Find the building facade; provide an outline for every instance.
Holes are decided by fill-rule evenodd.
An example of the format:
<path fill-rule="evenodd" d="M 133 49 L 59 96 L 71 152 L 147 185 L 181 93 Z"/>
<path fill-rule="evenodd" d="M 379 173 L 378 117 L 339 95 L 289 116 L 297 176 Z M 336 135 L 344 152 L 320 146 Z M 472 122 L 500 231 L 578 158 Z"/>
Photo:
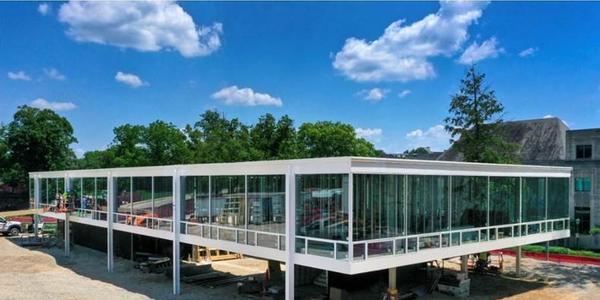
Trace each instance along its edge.
<path fill-rule="evenodd" d="M 211 247 L 286 263 L 288 269 L 298 265 L 352 275 L 452 257 L 569 237 L 569 198 L 571 171 L 570 167 L 487 164 L 349 157 L 315 159 L 87 170 L 30 173 L 32 206 L 45 209 L 43 215 L 66 221 L 79 223 L 107 229 L 107 268 L 111 272 L 114 258 L 113 231 L 120 231 L 173 241 L 173 292 L 179 293 L 180 243 Z M 286 272 L 286 297 L 293 300 L 294 272 Z M 54 210 L 66 199 L 72 209 L 69 213 L 61 213 Z"/>

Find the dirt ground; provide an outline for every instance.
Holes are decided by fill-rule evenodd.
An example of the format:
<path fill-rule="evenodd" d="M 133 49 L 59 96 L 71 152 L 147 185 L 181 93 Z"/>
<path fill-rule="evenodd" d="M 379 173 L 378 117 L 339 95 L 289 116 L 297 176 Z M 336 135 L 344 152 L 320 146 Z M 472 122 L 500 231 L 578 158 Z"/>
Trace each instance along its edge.
<path fill-rule="evenodd" d="M 0 299 L 31 300 L 50 299 L 83 299 L 87 300 L 128 299 L 175 299 L 179 300 L 198 299 L 249 299 L 244 297 L 238 296 L 235 284 L 211 289 L 199 286 L 182 283 L 182 294 L 178 296 L 172 295 L 172 281 L 163 274 L 149 274 L 133 268 L 134 263 L 128 260 L 115 258 L 115 268 L 113 274 L 106 271 L 106 254 L 101 252 L 78 246 L 73 247 L 69 258 L 64 257 L 62 248 L 23 248 L 18 246 L 4 237 L 0 237 L 0 295 Z M 215 262 L 212 267 L 216 270 L 231 273 L 235 275 L 249 275 L 263 272 L 267 266 L 266 261 L 249 258 L 245 258 L 240 260 Z"/>
<path fill-rule="evenodd" d="M 471 299 L 528 299 L 535 300 L 542 299 L 547 300 L 558 299 L 562 300 L 581 299 L 600 299 L 600 267 L 594 266 L 548 262 L 525 258 L 521 260 L 522 278 L 515 278 L 515 257 L 504 255 L 504 272 L 499 276 L 469 274 L 471 281 Z M 445 269 L 460 270 L 460 259 L 455 259 L 444 262 Z M 449 296 L 436 292 L 425 299 L 454 299 Z"/>
<path fill-rule="evenodd" d="M 175 299 L 179 300 L 198 299 L 248 299 L 238 295 L 234 285 L 211 289 L 182 283 L 182 295 L 176 296 L 172 295 L 172 281 L 162 274 L 147 274 L 133 268 L 133 262 L 115 257 L 115 273 L 106 272 L 106 255 L 101 252 L 78 246 L 73 247 L 70 258 L 65 258 L 61 248 L 21 248 L 5 238 L 0 238 L 0 299 L 84 299 L 88 300 L 127 299 Z M 522 259 L 523 278 L 514 279 L 514 257 L 504 256 L 504 272 L 502 276 L 495 276 L 470 274 L 471 282 L 471 298 L 476 299 L 600 299 L 600 267 L 586 266 L 539 261 L 527 258 Z M 249 258 L 239 260 L 215 262 L 212 267 L 218 271 L 229 272 L 235 275 L 247 275 L 261 273 L 267 268 L 266 261 Z M 459 269 L 459 260 L 451 260 L 444 263 L 446 269 L 455 270 Z M 452 297 L 435 292 L 424 299 L 454 299 Z"/>

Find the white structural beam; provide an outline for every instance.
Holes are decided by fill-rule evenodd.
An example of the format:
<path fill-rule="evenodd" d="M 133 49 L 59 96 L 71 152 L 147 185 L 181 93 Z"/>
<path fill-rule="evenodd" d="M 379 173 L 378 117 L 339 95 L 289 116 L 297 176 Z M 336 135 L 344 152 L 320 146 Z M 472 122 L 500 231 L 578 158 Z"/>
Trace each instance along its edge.
<path fill-rule="evenodd" d="M 286 175 L 286 197 L 285 212 L 286 240 L 285 244 L 286 248 L 286 258 L 285 287 L 285 300 L 293 300 L 295 292 L 295 280 L 294 275 L 295 267 L 295 263 L 294 259 L 295 255 L 294 251 L 295 247 L 295 222 L 296 218 L 295 213 L 295 201 L 296 189 L 294 169 L 290 167 Z"/>
<path fill-rule="evenodd" d="M 115 194 L 113 178 L 109 172 L 107 183 L 107 219 L 107 268 L 108 272 L 112 272 L 114 269 L 114 249 L 113 226 L 114 218 L 113 214 L 114 208 L 114 198 Z"/>
<path fill-rule="evenodd" d="M 173 175 L 173 200 L 172 204 L 173 212 L 172 214 L 173 218 L 172 226 L 173 234 L 173 260 L 172 264 L 173 280 L 173 294 L 176 295 L 180 294 L 180 232 L 181 228 L 180 223 L 180 207 L 179 202 L 181 189 L 180 184 L 180 178 L 176 169 Z"/>

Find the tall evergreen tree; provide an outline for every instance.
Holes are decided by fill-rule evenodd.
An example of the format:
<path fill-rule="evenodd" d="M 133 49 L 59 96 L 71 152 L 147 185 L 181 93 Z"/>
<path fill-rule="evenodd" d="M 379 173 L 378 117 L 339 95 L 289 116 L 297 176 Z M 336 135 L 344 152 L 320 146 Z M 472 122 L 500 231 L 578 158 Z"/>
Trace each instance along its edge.
<path fill-rule="evenodd" d="M 449 110 L 450 116 L 445 119 L 445 128 L 452 136 L 451 142 L 456 149 L 464 155 L 465 161 L 495 163 L 517 163 L 518 159 L 516 155 L 516 145 L 506 141 L 501 126 L 504 107 L 496 98 L 495 92 L 485 85 L 485 74 L 477 72 L 474 66 L 470 66 L 461 82 L 459 92 L 452 97 Z"/>

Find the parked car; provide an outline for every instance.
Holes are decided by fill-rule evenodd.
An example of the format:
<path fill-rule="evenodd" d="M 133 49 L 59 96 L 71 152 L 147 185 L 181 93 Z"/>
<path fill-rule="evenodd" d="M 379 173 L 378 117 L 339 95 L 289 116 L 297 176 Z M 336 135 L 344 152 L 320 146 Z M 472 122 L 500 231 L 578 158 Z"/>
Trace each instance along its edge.
<path fill-rule="evenodd" d="M 19 235 L 21 232 L 22 227 L 22 223 L 17 221 L 12 221 L 5 219 L 7 218 L 0 217 L 0 234 L 5 235 Z"/>

